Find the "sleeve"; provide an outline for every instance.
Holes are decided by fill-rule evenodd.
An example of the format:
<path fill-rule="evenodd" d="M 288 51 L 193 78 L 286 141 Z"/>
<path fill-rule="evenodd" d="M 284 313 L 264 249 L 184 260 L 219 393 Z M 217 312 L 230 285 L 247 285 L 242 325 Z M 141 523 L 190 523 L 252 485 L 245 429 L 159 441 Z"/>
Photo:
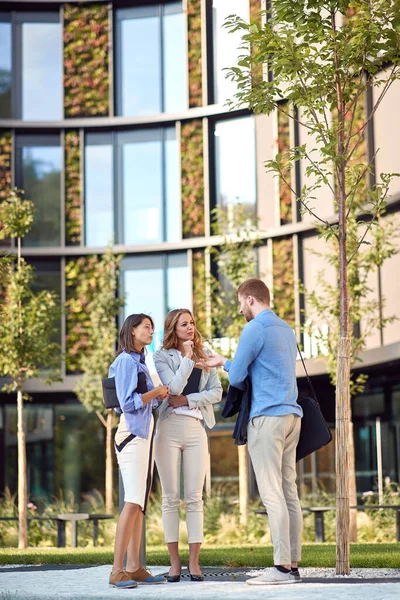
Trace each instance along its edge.
<path fill-rule="evenodd" d="M 171 395 L 179 395 L 181 394 L 194 367 L 195 363 L 190 359 L 186 357 L 183 357 L 180 365 L 175 373 L 169 364 L 168 357 L 161 351 L 154 354 L 153 359 L 158 374 L 163 385 L 169 385 Z"/>
<path fill-rule="evenodd" d="M 117 396 L 120 403 L 121 408 L 123 412 L 131 412 L 142 408 L 145 406 L 142 399 L 142 395 L 135 392 L 138 380 L 137 368 L 131 359 L 131 357 L 124 357 L 115 364 L 114 372 Z"/>
<path fill-rule="evenodd" d="M 187 394 L 188 404 L 190 408 L 196 408 L 203 406 L 215 404 L 221 401 L 223 389 L 216 368 L 212 368 L 210 371 L 205 390 L 197 393 Z"/>
<path fill-rule="evenodd" d="M 228 360 L 224 366 L 224 370 L 228 372 L 229 378 L 229 384 L 242 390 L 246 389 L 245 388 L 244 382 L 249 373 L 249 367 L 258 355 L 263 346 L 263 339 L 261 334 L 262 330 L 262 326 L 253 320 L 246 325 L 241 334 L 237 350 L 232 361 Z"/>

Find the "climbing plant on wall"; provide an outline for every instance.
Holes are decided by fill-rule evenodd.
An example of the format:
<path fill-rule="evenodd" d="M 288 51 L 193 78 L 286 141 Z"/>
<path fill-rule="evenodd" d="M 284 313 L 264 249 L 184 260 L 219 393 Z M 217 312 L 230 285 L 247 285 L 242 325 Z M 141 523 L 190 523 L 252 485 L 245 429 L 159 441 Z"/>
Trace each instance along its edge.
<path fill-rule="evenodd" d="M 98 282 L 96 276 L 96 265 L 99 258 L 95 255 L 90 255 L 71 260 L 67 262 L 65 270 L 66 284 L 66 327 L 67 331 L 66 340 L 66 364 L 67 372 L 72 373 L 76 373 L 82 370 L 81 360 L 88 348 L 88 330 L 90 326 L 90 317 L 88 311 L 88 306 L 96 293 Z"/>
<path fill-rule="evenodd" d="M 208 325 L 207 310 L 207 281 L 205 259 L 205 255 L 203 251 L 195 251 L 192 256 L 193 309 L 196 320 L 196 324 L 202 335 L 206 338 L 210 337 L 210 333 Z"/>
<path fill-rule="evenodd" d="M 100 116 L 109 115 L 109 62 L 110 58 L 109 49 L 109 17 L 107 4 L 95 5 L 81 5 L 65 4 L 64 10 L 64 104 L 66 117 Z"/>
<path fill-rule="evenodd" d="M 7 130 L 1 130 L 0 133 L 0 201 L 7 197 L 11 187 L 11 151 L 12 149 L 11 132 Z"/>
<path fill-rule="evenodd" d="M 78 131 L 70 131 L 65 133 L 65 207 L 66 229 L 66 245 L 79 245 L 81 240 L 81 225 L 82 217 L 81 194 L 80 161 L 80 140 Z"/>
<path fill-rule="evenodd" d="M 294 281 L 294 271 L 293 240 L 292 236 L 273 240 L 273 307 L 277 315 L 294 327 L 295 323 L 295 304 Z"/>
<path fill-rule="evenodd" d="M 291 171 L 290 164 L 287 160 L 287 164 L 284 169 L 282 174 L 279 178 L 279 194 L 280 216 L 280 224 L 283 225 L 292 222 L 292 207 L 291 184 Z M 287 113 L 288 109 L 288 102 L 279 104 L 282 109 L 277 111 L 278 131 L 278 152 L 284 156 L 291 147 L 290 136 L 289 117 Z"/>
<path fill-rule="evenodd" d="M 205 230 L 204 215 L 204 175 L 203 152 L 203 134 L 202 121 L 198 119 L 191 121 L 182 123 L 181 132 L 181 149 L 182 205 L 182 230 L 184 238 L 200 236 L 204 235 Z"/>
<path fill-rule="evenodd" d="M 188 31 L 188 66 L 189 88 L 189 108 L 202 106 L 202 59 L 201 36 L 201 0 L 187 0 Z"/>

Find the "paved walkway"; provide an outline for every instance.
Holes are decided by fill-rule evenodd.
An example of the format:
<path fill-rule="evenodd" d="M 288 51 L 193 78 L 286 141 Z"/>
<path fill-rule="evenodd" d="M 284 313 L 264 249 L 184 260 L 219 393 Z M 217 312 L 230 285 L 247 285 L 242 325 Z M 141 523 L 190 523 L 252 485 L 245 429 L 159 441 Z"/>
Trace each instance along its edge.
<path fill-rule="evenodd" d="M 352 571 L 351 580 L 345 577 L 335 578 L 333 570 L 323 569 L 302 569 L 304 582 L 290 585 L 250 587 L 245 582 L 231 581 L 206 581 L 199 583 L 182 580 L 177 584 L 166 584 L 151 586 L 143 586 L 130 590 L 117 590 L 108 587 L 109 566 L 92 567 L 18 566 L 0 566 L 0 600 L 45 600 L 49 599 L 70 600 L 111 599 L 150 600 L 216 600 L 222 595 L 231 600 L 257 599 L 282 600 L 311 600 L 315 599 L 334 600 L 366 600 L 398 600 L 400 596 L 400 570 L 384 570 L 360 569 Z M 152 574 L 166 573 L 167 567 L 151 567 Z"/>

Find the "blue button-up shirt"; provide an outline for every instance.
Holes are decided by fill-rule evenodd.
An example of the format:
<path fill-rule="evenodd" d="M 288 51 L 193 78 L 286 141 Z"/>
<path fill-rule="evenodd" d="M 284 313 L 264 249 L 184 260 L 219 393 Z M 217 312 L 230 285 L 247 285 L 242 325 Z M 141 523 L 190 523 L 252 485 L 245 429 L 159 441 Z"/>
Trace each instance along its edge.
<path fill-rule="evenodd" d="M 140 362 L 140 354 L 134 352 L 128 353 L 124 351 L 116 357 L 116 358 L 110 366 L 108 376 L 115 377 L 116 393 L 121 407 L 121 411 L 116 408 L 117 412 L 123 412 L 125 416 L 127 428 L 134 435 L 147 440 L 149 433 L 151 417 L 153 408 L 158 406 L 158 402 L 155 398 L 151 402 L 144 404 L 142 398 L 142 394 L 136 392 L 139 370 L 143 371 L 146 375 L 147 391 L 153 390 L 154 386 L 147 366 L 144 362 Z"/>
<path fill-rule="evenodd" d="M 302 409 L 297 403 L 298 392 L 296 380 L 296 362 L 297 348 L 294 333 L 290 326 L 269 309 L 260 312 L 254 319 L 247 323 L 242 332 L 234 359 L 225 363 L 224 369 L 228 372 L 230 384 L 240 389 L 244 389 L 244 381 L 249 375 L 252 383 L 252 393 L 250 419 L 259 416 L 282 416 L 288 414 L 296 414 L 302 417 Z"/>

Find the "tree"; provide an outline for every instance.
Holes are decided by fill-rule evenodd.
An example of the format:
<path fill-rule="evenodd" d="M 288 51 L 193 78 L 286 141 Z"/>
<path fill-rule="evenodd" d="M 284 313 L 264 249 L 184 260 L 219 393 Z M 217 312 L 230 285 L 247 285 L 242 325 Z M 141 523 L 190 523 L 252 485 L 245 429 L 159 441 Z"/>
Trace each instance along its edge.
<path fill-rule="evenodd" d="M 358 237 L 358 215 L 362 215 L 368 181 L 365 175 L 359 182 L 354 194 L 353 201 L 347 215 L 346 223 L 348 242 L 347 250 L 350 256 L 354 255 L 348 266 L 349 329 L 352 333 L 350 341 L 350 368 L 355 367 L 360 360 L 360 353 L 366 349 L 368 336 L 377 328 L 381 333 L 385 326 L 394 320 L 393 316 L 383 317 L 383 298 L 375 299 L 372 295 L 369 280 L 370 275 L 382 266 L 385 260 L 397 253 L 396 245 L 392 242 L 396 237 L 395 227 L 387 218 L 383 219 L 384 211 L 376 216 L 376 221 L 368 236 L 367 243 L 358 249 L 356 245 Z M 303 288 L 311 315 L 307 315 L 307 319 L 304 329 L 317 345 L 318 353 L 324 357 L 332 385 L 336 386 L 337 362 L 337 351 L 340 335 L 340 287 L 330 282 L 324 270 L 318 273 L 315 287 L 312 291 Z M 357 505 L 354 442 L 351 414 L 350 412 L 349 459 L 349 493 L 351 506 Z M 335 273 L 339 274 L 339 263 L 338 240 L 332 236 L 327 242 L 325 252 L 311 252 L 325 260 L 326 264 L 332 267 Z M 364 373 L 350 374 L 350 396 L 361 393 L 365 387 L 367 377 Z M 356 165 L 361 161 L 366 161 L 366 137 L 363 133 L 363 137 L 351 160 L 352 164 Z M 359 128 L 365 123 L 365 106 L 361 97 L 353 117 Z M 357 510 L 350 510 L 350 542 L 357 542 Z M 346 131 L 353 118 L 352 111 L 349 111 L 345 123 Z"/>
<path fill-rule="evenodd" d="M 57 323 L 60 313 L 59 299 L 55 293 L 45 290 L 35 294 L 32 288 L 34 281 L 32 269 L 21 256 L 21 240 L 29 231 L 33 223 L 33 203 L 22 198 L 20 192 L 12 191 L 0 205 L 0 239 L 11 238 L 17 240 L 17 257 L 6 256 L 0 257 L 0 267 L 3 287 L 0 299 L 0 338 L 2 342 L 2 351 L 0 355 L 0 374 L 10 378 L 11 382 L 3 386 L 3 390 L 9 393 L 17 393 L 18 484 L 19 548 L 26 548 L 28 543 L 27 534 L 27 495 L 26 448 L 24 418 L 24 402 L 28 397 L 23 391 L 25 381 L 30 378 L 43 375 L 45 369 L 47 382 L 59 379 L 60 373 L 61 352 L 59 344 L 54 342 L 57 331 Z"/>
<path fill-rule="evenodd" d="M 356 194 L 363 179 L 374 172 L 374 156 L 358 161 L 353 160 L 375 113 L 393 82 L 400 78 L 399 27 L 400 4 L 398 0 L 324 0 L 281 0 L 273 3 L 273 10 L 263 12 L 263 24 L 247 23 L 233 15 L 226 24 L 233 31 L 242 30 L 244 54 L 229 75 L 238 85 L 235 103 L 250 107 L 255 113 L 282 111 L 306 129 L 315 146 L 303 144 L 291 148 L 267 162 L 267 167 L 288 184 L 302 207 L 321 224 L 323 238 L 336 240 L 339 265 L 339 337 L 337 346 L 336 401 L 337 538 L 336 573 L 346 574 L 350 571 L 349 520 L 349 479 L 350 381 L 351 345 L 352 332 L 349 321 L 349 303 L 348 268 L 377 224 L 385 206 L 392 174 L 381 174 L 367 189 L 355 213 L 356 227 L 348 230 L 347 221 L 353 208 Z M 331 223 L 316 213 L 313 193 L 321 187 L 328 187 L 336 202 L 337 222 Z M 306 175 L 315 181 L 296 190 L 285 177 L 288 165 L 292 168 L 298 160 L 308 161 Z M 371 101 L 362 124 L 356 122 L 357 107 L 367 93 Z M 281 99 L 286 99 L 295 110 L 287 109 Z M 257 76 L 263 64 L 264 77 Z M 376 91 L 375 100 L 370 92 L 374 87 Z"/>
<path fill-rule="evenodd" d="M 238 204 L 227 211 L 227 207 L 217 207 L 213 212 L 214 219 L 213 226 L 213 233 L 221 236 L 221 242 L 218 247 L 210 249 L 218 272 L 217 277 L 211 275 L 209 279 L 209 287 L 211 294 L 211 338 L 220 338 L 223 345 L 223 354 L 231 359 L 235 352 L 240 335 L 245 323 L 243 316 L 239 314 L 236 289 L 247 278 L 256 276 L 257 257 L 255 249 L 259 242 L 255 226 L 249 212 L 249 206 Z M 239 477 L 239 498 L 240 520 L 241 525 L 246 526 L 248 517 L 248 456 L 247 445 L 240 445 L 238 449 Z M 229 383 L 226 376 L 225 387 Z"/>
<path fill-rule="evenodd" d="M 89 412 L 95 412 L 97 416 L 106 429 L 105 495 L 106 507 L 107 512 L 112 513 L 113 509 L 113 463 L 112 454 L 113 450 L 112 435 L 112 430 L 115 425 L 115 412 L 111 409 L 105 409 L 103 401 L 101 379 L 107 375 L 108 369 L 115 356 L 115 350 L 118 333 L 116 319 L 124 302 L 124 298 L 117 298 L 118 273 L 121 256 L 116 256 L 110 248 L 103 256 L 95 262 L 93 276 L 96 282 L 96 291 L 87 305 L 88 325 L 86 330 L 87 340 L 87 348 L 81 359 L 81 366 L 83 374 L 75 389 L 78 398 Z M 88 285 L 83 273 L 83 280 L 78 283 L 77 292 L 79 294 L 80 287 Z"/>

